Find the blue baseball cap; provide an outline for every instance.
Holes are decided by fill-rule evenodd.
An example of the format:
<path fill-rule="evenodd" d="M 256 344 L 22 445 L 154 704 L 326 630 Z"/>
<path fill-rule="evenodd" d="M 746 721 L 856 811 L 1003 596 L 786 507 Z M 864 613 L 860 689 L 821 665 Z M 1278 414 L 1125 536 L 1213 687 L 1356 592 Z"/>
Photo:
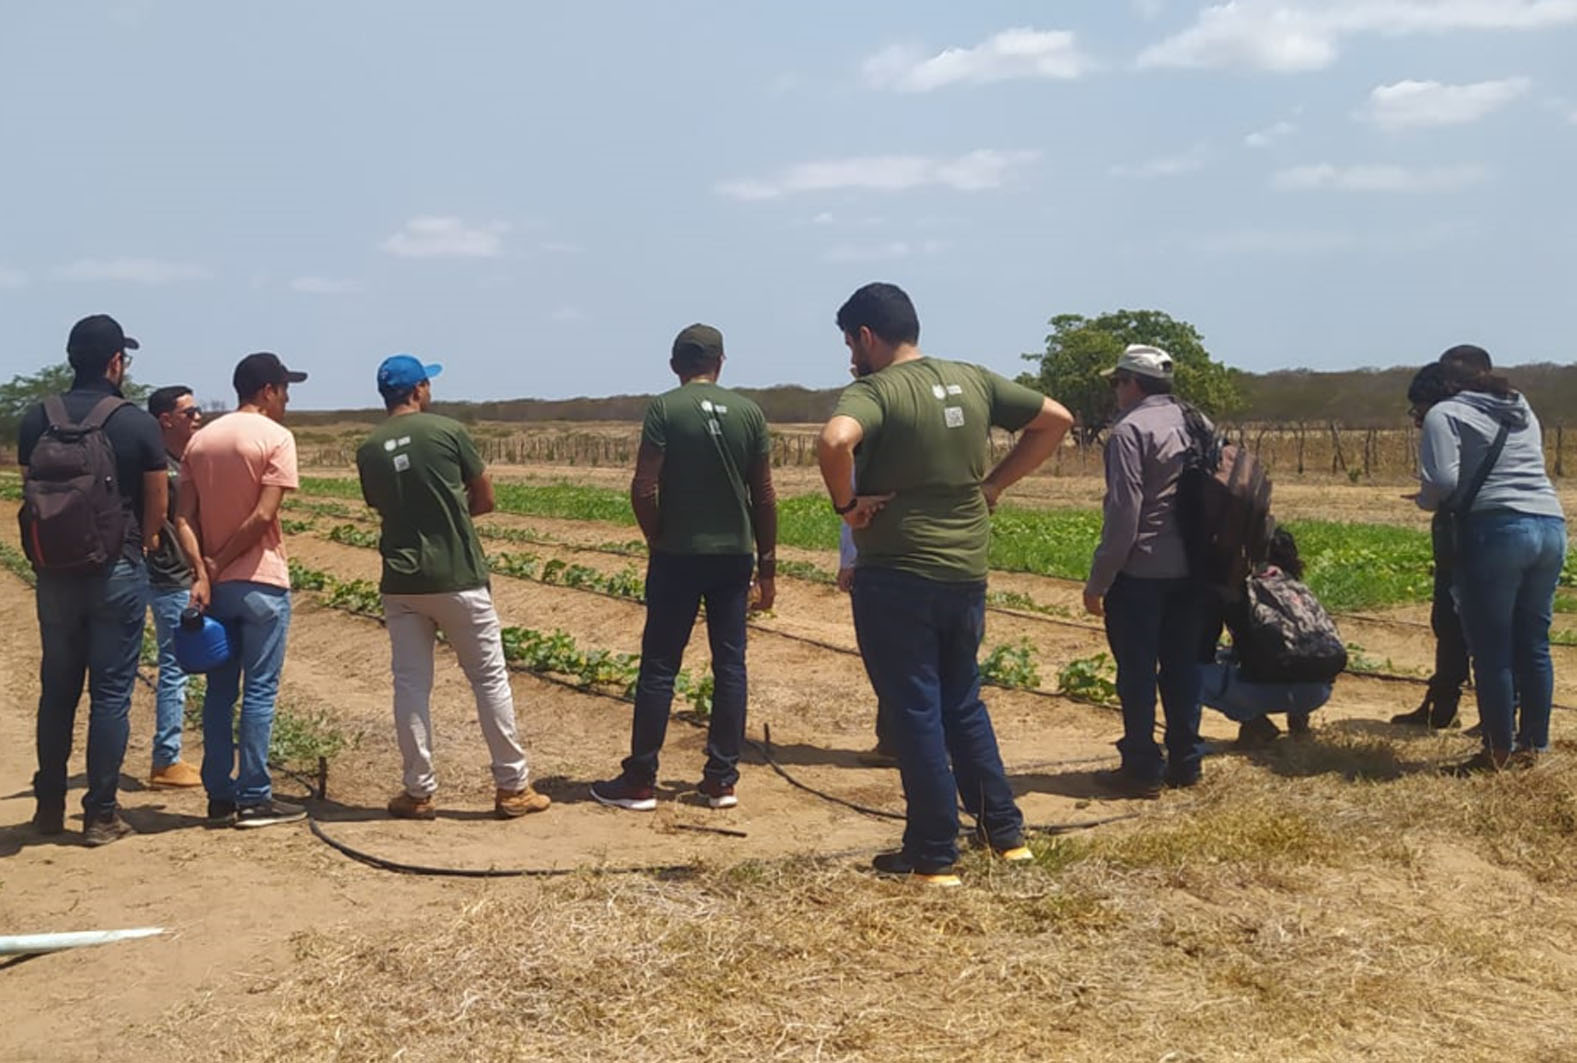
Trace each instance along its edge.
<path fill-rule="evenodd" d="M 377 385 L 380 392 L 384 393 L 405 391 L 440 374 L 443 370 L 441 364 L 424 364 L 418 359 L 408 354 L 398 354 L 386 358 L 379 367 L 377 374 Z"/>

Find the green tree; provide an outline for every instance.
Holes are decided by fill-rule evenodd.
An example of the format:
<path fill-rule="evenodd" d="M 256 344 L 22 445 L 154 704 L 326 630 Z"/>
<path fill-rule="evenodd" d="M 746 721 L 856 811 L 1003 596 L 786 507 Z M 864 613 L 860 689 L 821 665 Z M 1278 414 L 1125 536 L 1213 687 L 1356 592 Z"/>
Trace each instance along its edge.
<path fill-rule="evenodd" d="M 1196 327 L 1156 310 L 1116 310 L 1091 319 L 1075 313 L 1053 316 L 1045 353 L 1023 354 L 1025 360 L 1039 365 L 1038 372 L 1022 374 L 1018 380 L 1060 401 L 1076 416 L 1081 440 L 1093 440 L 1111 419 L 1116 407 L 1109 385 L 1099 372 L 1114 366 L 1125 347 L 1131 344 L 1154 345 L 1171 353 L 1176 365 L 1175 392 L 1216 420 L 1232 414 L 1244 405 L 1239 373 L 1212 360 Z"/>
<path fill-rule="evenodd" d="M 75 377 L 75 372 L 68 363 L 60 363 L 42 369 L 31 375 L 19 374 L 0 386 L 0 445 L 9 446 L 14 445 L 22 416 L 29 407 L 51 394 L 58 394 L 70 389 Z M 128 378 L 122 390 L 127 398 L 139 403 L 146 401 L 149 388 L 135 383 Z"/>

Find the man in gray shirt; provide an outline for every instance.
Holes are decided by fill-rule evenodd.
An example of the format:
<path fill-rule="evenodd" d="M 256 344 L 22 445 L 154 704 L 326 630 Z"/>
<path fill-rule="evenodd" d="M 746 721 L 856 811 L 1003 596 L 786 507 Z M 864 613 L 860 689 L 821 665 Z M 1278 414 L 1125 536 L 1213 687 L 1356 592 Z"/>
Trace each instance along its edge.
<path fill-rule="evenodd" d="M 1117 771 L 1097 773 L 1097 784 L 1119 796 L 1155 797 L 1163 784 L 1188 787 L 1199 780 L 1202 745 L 1199 737 L 1201 680 L 1196 658 L 1207 606 L 1204 594 L 1190 576 L 1177 505 L 1178 482 L 1191 444 L 1181 408 L 1172 396 L 1174 363 L 1167 351 L 1133 344 L 1105 374 L 1115 391 L 1118 413 L 1105 446 L 1106 493 L 1102 536 L 1084 592 L 1085 610 L 1104 619 L 1109 645 L 1117 667 L 1117 686 L 1124 717 L 1124 736 L 1117 744 L 1123 762 Z M 1167 727 L 1165 757 L 1154 737 L 1157 679 Z"/>

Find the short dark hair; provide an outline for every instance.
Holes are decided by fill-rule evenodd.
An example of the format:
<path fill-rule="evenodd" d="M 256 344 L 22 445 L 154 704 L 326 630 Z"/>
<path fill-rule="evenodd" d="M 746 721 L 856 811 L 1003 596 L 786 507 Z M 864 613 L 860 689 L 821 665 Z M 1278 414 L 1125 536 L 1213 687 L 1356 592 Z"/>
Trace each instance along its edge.
<path fill-rule="evenodd" d="M 1445 382 L 1450 396 L 1465 391 L 1481 392 L 1508 399 L 1518 395 L 1505 376 L 1475 366 L 1466 361 L 1443 363 Z"/>
<path fill-rule="evenodd" d="M 415 386 L 395 390 L 379 391 L 385 403 L 386 411 L 392 411 L 397 407 L 409 402 L 415 391 Z"/>
<path fill-rule="evenodd" d="M 149 396 L 147 404 L 149 413 L 156 418 L 164 414 L 174 412 L 177 400 L 182 397 L 193 394 L 192 388 L 182 385 L 172 385 L 155 389 Z"/>
<path fill-rule="evenodd" d="M 877 282 L 865 285 L 852 294 L 837 312 L 836 322 L 841 331 L 850 336 L 856 335 L 861 327 L 866 327 L 885 343 L 897 345 L 918 343 L 920 328 L 916 311 L 910 298 L 902 289 L 893 284 Z"/>
<path fill-rule="evenodd" d="M 1269 563 L 1279 568 L 1295 580 L 1302 580 L 1304 568 L 1295 539 L 1291 532 L 1281 527 L 1277 527 L 1272 534 L 1268 545 L 1266 558 Z"/>
<path fill-rule="evenodd" d="M 1408 388 L 1407 397 L 1410 406 L 1427 408 L 1449 397 L 1453 394 L 1448 384 L 1446 366 L 1440 362 L 1427 364 L 1416 372 Z"/>
<path fill-rule="evenodd" d="M 1486 374 L 1493 371 L 1493 364 L 1489 353 L 1482 347 L 1464 344 L 1455 346 L 1443 352 L 1438 360 L 1441 365 L 1449 367 L 1458 367 L 1469 370 L 1476 374 Z"/>

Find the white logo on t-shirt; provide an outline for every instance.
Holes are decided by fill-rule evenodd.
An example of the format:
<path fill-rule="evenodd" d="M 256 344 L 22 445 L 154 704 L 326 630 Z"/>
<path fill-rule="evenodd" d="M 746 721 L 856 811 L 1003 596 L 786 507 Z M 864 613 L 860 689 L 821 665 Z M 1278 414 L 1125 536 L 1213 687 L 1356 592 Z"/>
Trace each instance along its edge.
<path fill-rule="evenodd" d="M 396 455 L 393 460 L 394 469 L 399 472 L 407 471 L 411 466 L 410 457 L 408 454 L 401 453 Z"/>
<path fill-rule="evenodd" d="M 946 395 L 946 391 L 942 385 L 938 384 L 937 385 L 933 385 L 932 390 L 934 397 L 940 400 L 944 399 Z"/>
<path fill-rule="evenodd" d="M 948 406 L 944 408 L 944 417 L 945 423 L 948 428 L 958 428 L 964 426 L 964 412 L 961 407 L 953 406 Z"/>

